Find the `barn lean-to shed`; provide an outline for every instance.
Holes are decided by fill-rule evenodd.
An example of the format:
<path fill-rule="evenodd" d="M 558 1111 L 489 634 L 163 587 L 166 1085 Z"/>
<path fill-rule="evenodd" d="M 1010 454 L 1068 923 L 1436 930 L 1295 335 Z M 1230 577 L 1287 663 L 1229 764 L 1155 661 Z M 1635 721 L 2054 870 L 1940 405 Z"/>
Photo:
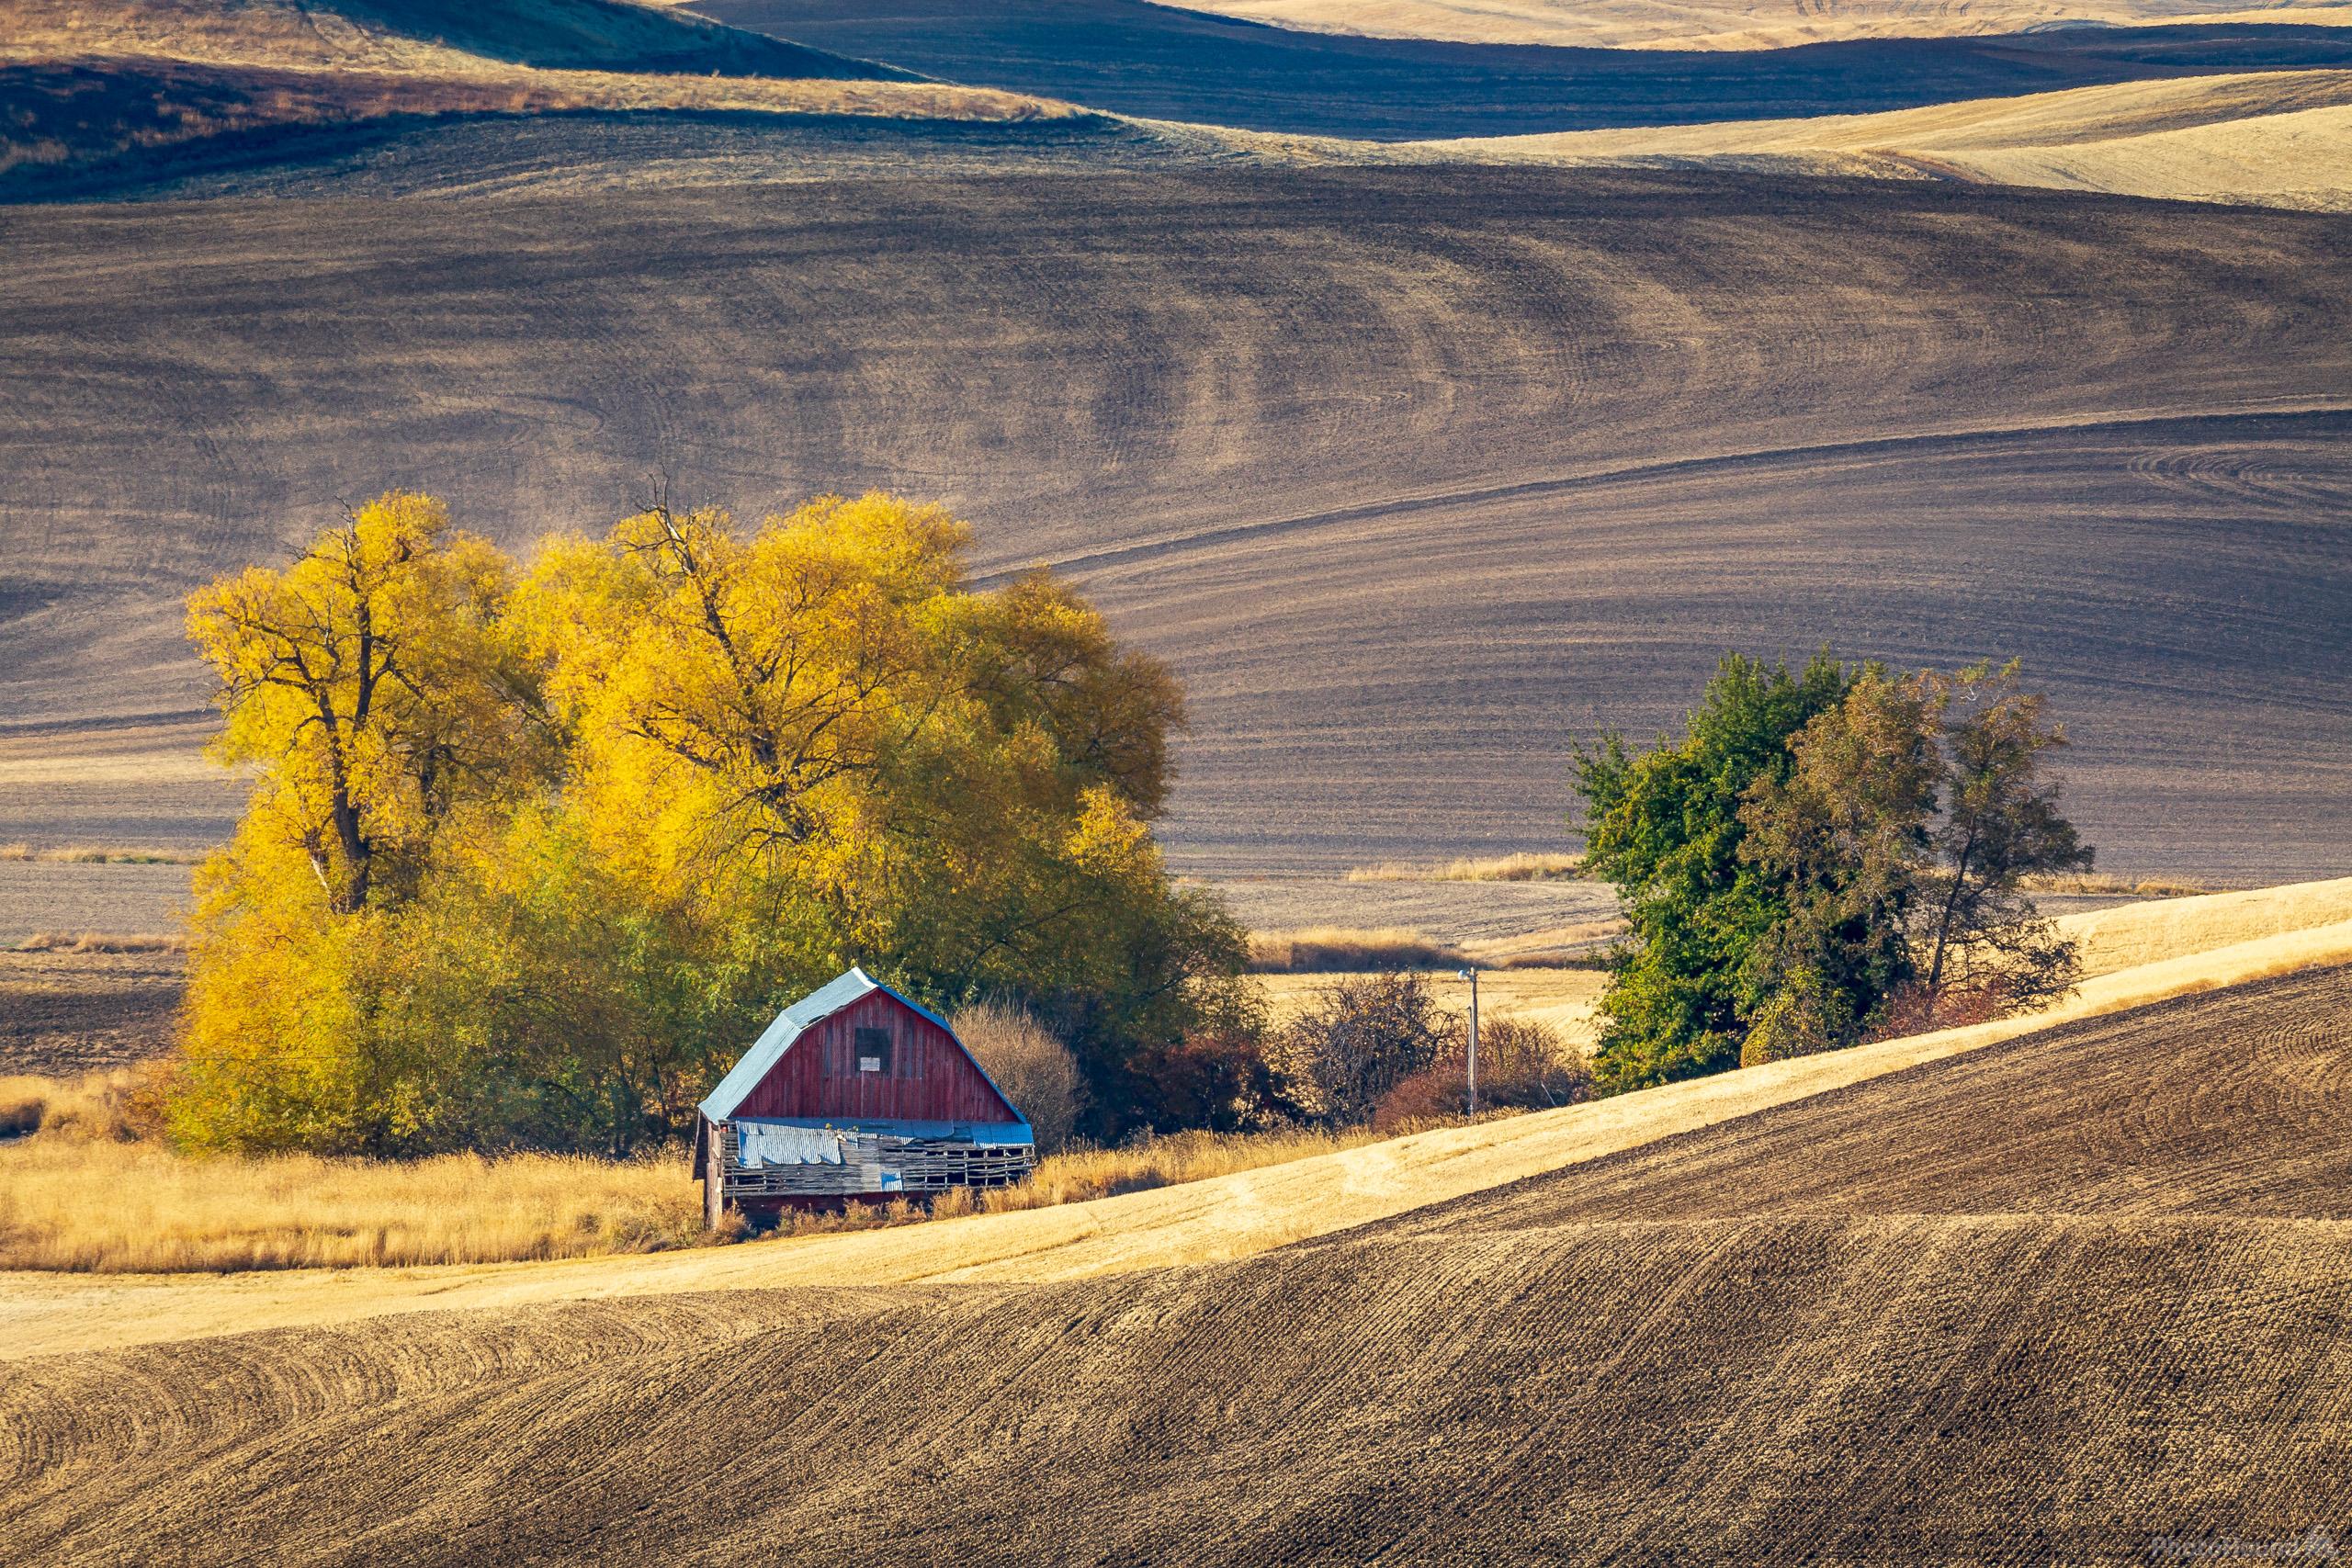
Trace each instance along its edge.
<path fill-rule="evenodd" d="M 996 1187 L 1019 1181 L 1034 1164 L 1034 1131 L 942 1019 L 854 967 L 784 1010 L 700 1104 L 695 1158 L 705 1187 L 706 1216 L 715 1225 L 729 1208 L 753 1214 L 859 1199 L 935 1193 L 955 1186 Z"/>

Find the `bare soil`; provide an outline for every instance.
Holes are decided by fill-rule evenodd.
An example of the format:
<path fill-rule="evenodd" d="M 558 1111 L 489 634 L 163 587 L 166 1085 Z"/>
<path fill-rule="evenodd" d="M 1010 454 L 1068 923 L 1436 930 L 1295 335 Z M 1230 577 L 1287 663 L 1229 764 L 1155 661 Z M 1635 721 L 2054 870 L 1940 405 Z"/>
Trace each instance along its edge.
<path fill-rule="evenodd" d="M 2071 813 L 2114 864 L 2227 884 L 2338 874 L 2352 852 L 2352 220 L 1920 184 L 1502 169 L 1262 171 L 857 178 L 728 189 L 403 202 L 394 244 L 376 204 L 274 200 L 0 211 L 12 285 L 0 307 L 0 525 L 16 545 L 0 639 L 0 720 L 55 723 L 200 710 L 205 687 L 179 637 L 181 596 L 212 573 L 283 552 L 351 498 L 400 483 L 443 492 L 464 521 L 513 543 L 620 515 L 650 472 L 752 510 L 816 490 L 887 485 L 948 499 L 978 525 L 986 570 L 1057 560 L 1188 681 L 1196 719 L 1166 837 L 1185 870 L 1246 876 L 1481 853 L 1559 840 L 1573 738 L 1672 724 L 1725 647 L 1800 655 L 1821 643 L 1911 664 L 2018 653 L 2070 723 Z M 141 795 L 0 773 L 0 840 L 107 837 L 85 825 L 141 811 L 221 821 L 220 787 L 164 775 Z M 30 743 L 74 757 L 83 738 L 52 727 Z"/>
<path fill-rule="evenodd" d="M 2352 1139 L 2344 1129 L 2346 1097 L 2352 1094 L 2352 971 L 2338 970 L 2260 983 L 2026 1037 L 1766 1111 L 1413 1214 L 1378 1229 L 1434 1237 L 1475 1230 L 1755 1214 L 2074 1213 L 2133 1218 L 2213 1213 L 2352 1222 Z"/>
<path fill-rule="evenodd" d="M 0 1394 L 0 1518 L 14 1550 L 36 1560 L 446 1563 L 497 1560 L 836 1562 L 886 1539 L 899 1560 L 1227 1563 L 1494 1561 L 1776 1562 L 2144 1562 L 2167 1541 L 2290 1541 L 2343 1530 L 2352 1476 L 2352 1360 L 2345 1348 L 2346 1122 L 2328 1114 L 2352 1056 L 2352 971 L 2229 991 L 2065 1030 L 1679 1140 L 1601 1213 L 1544 1200 L 1547 1183 L 1246 1260 L 1050 1285 L 752 1292 L 411 1317 L 18 1362 Z M 1834 1136 L 1817 1152 L 1788 1116 Z M 1795 1176 L 1789 1202 L 1756 1201 Z"/>
<path fill-rule="evenodd" d="M 154 1057 L 170 1049 L 173 1018 L 183 990 L 184 958 L 173 953 L 23 953 L 0 949 L 0 1075 L 32 1074 L 63 1077 Z"/>

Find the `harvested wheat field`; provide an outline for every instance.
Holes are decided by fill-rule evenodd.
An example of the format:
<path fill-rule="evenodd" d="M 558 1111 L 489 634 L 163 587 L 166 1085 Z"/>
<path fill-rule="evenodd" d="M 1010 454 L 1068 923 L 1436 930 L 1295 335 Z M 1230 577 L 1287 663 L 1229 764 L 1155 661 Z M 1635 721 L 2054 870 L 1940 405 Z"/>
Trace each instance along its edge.
<path fill-rule="evenodd" d="M 2039 26 L 2098 22 L 2119 26 L 2224 20 L 2284 25 L 2344 25 L 2352 18 L 2342 5 L 2287 3 L 2240 10 L 2206 0 L 1976 0 L 1961 6 L 1940 0 L 1204 0 L 1186 8 L 1312 31 L 1486 43 L 1613 48 L 1764 50 L 1839 39 L 1941 37 L 2019 32 Z"/>
<path fill-rule="evenodd" d="M 1 1397 L 8 1540 L 38 1559 L 453 1562 L 498 1558 L 828 1561 L 884 1531 L 914 1561 L 1356 1562 L 1462 1556 L 1735 1561 L 2140 1561 L 2158 1539 L 2284 1539 L 2343 1528 L 2352 1393 L 2341 1283 L 2352 1268 L 2342 1192 L 2352 1150 L 2335 1106 L 2352 1055 L 2352 971 L 2338 968 L 2215 993 L 1924 1064 L 1375 1228 L 1242 1259 L 1057 1284 L 761 1291 L 413 1315 L 354 1328 L 294 1329 L 21 1362 Z M 710 1506 L 707 1477 L 726 1474 L 727 1506 Z M 2224 1062 L 2243 1092 L 2212 1091 Z"/>

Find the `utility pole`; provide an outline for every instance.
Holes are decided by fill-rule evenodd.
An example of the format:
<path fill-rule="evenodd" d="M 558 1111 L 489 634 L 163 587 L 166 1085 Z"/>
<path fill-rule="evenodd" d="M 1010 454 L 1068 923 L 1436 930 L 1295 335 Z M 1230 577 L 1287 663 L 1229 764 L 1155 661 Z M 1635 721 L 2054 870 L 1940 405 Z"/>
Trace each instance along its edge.
<path fill-rule="evenodd" d="M 1467 1106 L 1469 1113 L 1474 1119 L 1477 1113 L 1478 972 L 1472 967 L 1457 971 L 1457 976 L 1470 982 L 1471 995 L 1468 1020 L 1467 1052 Z"/>

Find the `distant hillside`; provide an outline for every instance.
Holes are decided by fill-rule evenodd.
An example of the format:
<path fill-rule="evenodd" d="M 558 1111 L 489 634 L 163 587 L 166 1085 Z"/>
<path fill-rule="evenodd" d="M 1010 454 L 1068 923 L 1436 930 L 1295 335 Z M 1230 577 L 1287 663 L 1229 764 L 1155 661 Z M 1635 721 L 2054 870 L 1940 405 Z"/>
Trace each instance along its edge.
<path fill-rule="evenodd" d="M 436 53 L 549 68 L 798 78 L 904 79 L 908 73 L 771 37 L 732 29 L 684 12 L 616 0 L 0 0 L 0 57 L 21 59 L 127 56 L 288 65 L 413 67 L 430 63 Z"/>
<path fill-rule="evenodd" d="M 1434 160 L 1743 168 L 1832 175 L 1951 179 L 2115 192 L 2177 199 L 2251 202 L 2319 209 L 2352 208 L 2352 71 L 2332 70 L 2171 78 L 1890 112 L 1436 142 L 1372 149 L 1359 142 L 1316 147 L 1315 155 L 1340 160 L 1427 157 Z"/>
<path fill-rule="evenodd" d="M 915 80 L 907 73 L 617 0 L 352 0 L 335 8 L 270 0 L 209 6 L 191 0 L 134 0 L 105 13 L 52 0 L 0 0 L 0 201 L 131 195 L 219 172 L 314 164 L 346 150 L 356 138 L 381 143 L 424 128 L 492 118 L 512 123 L 553 116 L 841 117 L 990 123 L 1071 115 L 1069 108 L 1018 95 Z"/>
<path fill-rule="evenodd" d="M 1296 31 L 1134 0 L 699 0 L 697 9 L 735 25 L 960 81 L 1067 100 L 1113 113 L 1286 133 L 1395 141 L 1499 135 L 1880 111 L 2112 83 L 2215 73 L 2352 66 L 2352 29 L 2234 24 L 2152 28 L 2072 28 L 1984 37 L 1869 39 L 1758 51 L 1567 49 L 1366 38 Z"/>
<path fill-rule="evenodd" d="M 2352 8 L 2330 0 L 2282 0 L 2279 4 L 2238 7 L 2223 0 L 1975 0 L 1962 6 L 1944 0 L 1184 0 L 1183 8 L 1305 29 L 1381 37 L 1578 47 L 1756 50 L 1843 39 L 1986 35 L 2044 27 L 2116 26 L 2221 20 L 2342 25 L 2352 20 Z"/>

